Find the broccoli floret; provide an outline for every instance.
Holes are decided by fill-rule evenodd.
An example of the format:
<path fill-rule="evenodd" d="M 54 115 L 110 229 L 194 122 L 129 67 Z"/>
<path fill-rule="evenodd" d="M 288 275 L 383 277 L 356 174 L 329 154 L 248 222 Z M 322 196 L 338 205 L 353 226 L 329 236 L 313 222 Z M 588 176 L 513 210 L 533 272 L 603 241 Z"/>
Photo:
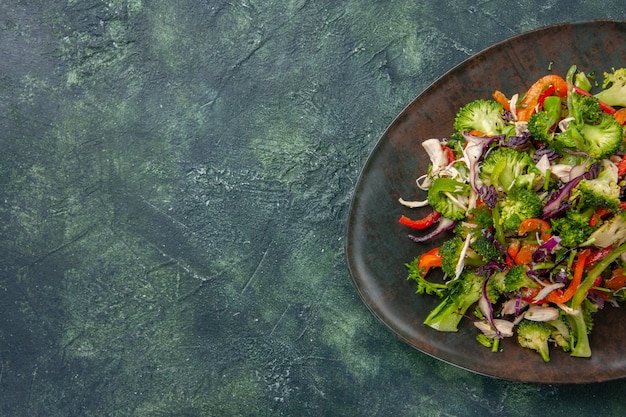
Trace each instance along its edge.
<path fill-rule="evenodd" d="M 470 246 L 481 259 L 485 263 L 491 260 L 495 260 L 501 258 L 503 255 L 501 251 L 486 237 L 484 235 L 480 235 L 471 242 Z"/>
<path fill-rule="evenodd" d="M 605 248 L 612 245 L 619 245 L 626 241 L 626 211 L 621 211 L 609 219 L 604 222 L 591 234 L 589 238 L 593 243 L 595 245 L 599 247 Z"/>
<path fill-rule="evenodd" d="M 490 348 L 493 348 L 496 339 L 488 337 L 488 336 L 483 333 L 479 333 L 476 337 L 476 339 L 482 346 Z"/>
<path fill-rule="evenodd" d="M 585 151 L 593 158 L 600 159 L 608 157 L 616 152 L 620 147 L 622 143 L 623 133 L 622 125 L 612 116 L 603 112 L 600 116 L 598 124 L 584 124 L 579 127 L 580 137 L 574 135 L 579 150 Z"/>
<path fill-rule="evenodd" d="M 517 327 L 517 338 L 520 345 L 527 348 L 537 351 L 545 362 L 550 362 L 549 347 L 549 340 L 551 335 L 551 331 L 545 323 L 526 320 L 522 320 Z"/>
<path fill-rule="evenodd" d="M 581 204 L 588 207 L 613 209 L 617 208 L 620 202 L 621 187 L 617 184 L 619 179 L 617 166 L 608 159 L 604 159 L 598 176 L 594 179 L 589 180 L 585 179 L 581 180 L 577 187 L 577 191 L 581 196 Z"/>
<path fill-rule="evenodd" d="M 487 287 L 488 291 L 490 286 L 500 294 L 515 292 L 523 288 L 536 288 L 540 285 L 527 275 L 526 266 L 524 265 L 514 265 L 507 271 L 497 272 L 490 277 Z"/>
<path fill-rule="evenodd" d="M 504 292 L 512 292 L 520 290 L 522 288 L 536 288 L 540 285 L 527 275 L 526 265 L 513 265 L 506 274 L 504 278 Z"/>
<path fill-rule="evenodd" d="M 552 140 L 554 133 L 554 128 L 561 119 L 562 107 L 561 99 L 556 96 L 551 96 L 546 98 L 543 104 L 543 110 L 535 113 L 531 116 L 528 122 L 528 128 L 529 132 L 536 140 L 544 142 Z"/>
<path fill-rule="evenodd" d="M 577 123 L 582 123 L 595 124 L 599 121 L 600 117 L 603 113 L 602 109 L 597 98 L 590 96 L 575 93 L 570 95 L 571 102 L 569 107 L 570 111 L 570 116 L 574 118 Z"/>
<path fill-rule="evenodd" d="M 439 253 L 442 259 L 442 270 L 447 276 L 456 277 L 456 269 L 463 251 L 464 241 L 460 236 L 455 236 L 447 240 L 440 246 Z"/>
<path fill-rule="evenodd" d="M 442 283 L 438 283 L 432 282 L 428 280 L 424 277 L 425 273 L 423 269 L 419 267 L 419 258 L 416 258 L 414 261 L 405 265 L 408 270 L 408 279 L 414 280 L 417 284 L 416 293 L 420 294 L 424 294 L 436 295 L 441 297 L 447 289 L 447 285 Z"/>
<path fill-rule="evenodd" d="M 569 112 L 575 119 L 570 121 L 565 130 L 554 137 L 554 140 L 547 144 L 560 153 L 564 149 L 572 149 L 585 152 L 593 158 L 598 160 L 609 156 L 616 152 L 622 144 L 623 132 L 622 125 L 612 116 L 596 109 L 598 107 L 583 104 L 595 99 L 591 97 L 584 99 L 571 99 L 572 104 Z"/>
<path fill-rule="evenodd" d="M 558 346 L 562 348 L 566 352 L 570 352 L 572 347 L 571 344 L 572 341 L 570 331 L 568 324 L 564 321 L 562 316 L 557 319 L 548 321 L 546 323 L 550 329 L 551 333 L 551 340 Z"/>
<path fill-rule="evenodd" d="M 496 304 L 501 295 L 505 293 L 504 288 L 504 278 L 507 272 L 503 271 L 499 271 L 489 276 L 485 288 L 488 301 L 492 304 Z"/>
<path fill-rule="evenodd" d="M 626 107 L 626 68 L 621 68 L 616 70 L 614 68 L 612 73 L 604 73 L 604 80 L 602 86 L 603 90 L 594 96 L 603 102 L 611 106 L 615 106 Z"/>
<path fill-rule="evenodd" d="M 463 316 L 470 307 L 480 299 L 482 292 L 482 288 L 483 278 L 471 272 L 464 272 L 458 279 L 450 283 L 450 290 L 438 305 L 429 314 L 424 321 L 425 324 L 439 331 L 453 332 L 458 330 L 458 326 Z"/>
<path fill-rule="evenodd" d="M 501 257 L 502 253 L 484 236 L 479 236 L 470 241 L 469 245 L 465 248 L 466 243 L 460 236 L 456 235 L 443 243 L 439 249 L 439 253 L 442 260 L 442 271 L 449 276 L 455 277 L 460 273 L 456 268 L 467 266 L 482 266 L 490 260 Z"/>
<path fill-rule="evenodd" d="M 494 100 L 481 99 L 477 99 L 461 107 L 455 118 L 454 125 L 454 131 L 458 134 L 475 130 L 480 132 L 488 136 L 495 136 L 504 133 L 506 126 L 506 122 L 504 118 L 504 107 Z"/>
<path fill-rule="evenodd" d="M 488 154 L 482 164 L 479 176 L 482 181 L 487 185 L 491 185 L 497 188 L 501 191 L 507 192 L 514 187 L 532 189 L 538 182 L 541 176 L 541 172 L 537 168 L 529 154 L 525 152 L 520 152 L 511 148 L 497 148 Z"/>
<path fill-rule="evenodd" d="M 541 215 L 543 208 L 543 203 L 538 194 L 532 190 L 526 189 L 515 189 L 508 193 L 505 198 L 500 201 L 496 206 L 499 211 L 499 221 L 505 233 L 516 231 L 523 220 L 530 218 L 535 218 Z"/>
<path fill-rule="evenodd" d="M 484 263 L 474 251 L 469 249 L 469 248 L 464 252 L 465 241 L 459 236 L 454 236 L 443 243 L 439 249 L 439 253 L 442 259 L 442 271 L 447 275 L 451 277 L 456 277 L 458 273 L 457 268 L 461 262 L 461 266 L 467 265 L 478 266 Z M 461 256 L 463 256 L 463 260 L 461 261 Z"/>
<path fill-rule="evenodd" d="M 491 209 L 486 204 L 482 204 L 472 209 L 469 213 L 473 221 L 479 229 L 488 229 L 493 226 L 493 219 Z"/>
<path fill-rule="evenodd" d="M 486 229 L 488 230 L 493 227 L 493 218 L 491 210 L 487 205 L 483 204 L 472 209 L 468 212 L 468 216 L 466 220 L 462 222 L 458 222 L 455 227 L 454 230 L 455 235 L 465 237 L 470 233 L 473 237 L 484 236 L 482 231 Z"/>
<path fill-rule="evenodd" d="M 595 229 L 588 223 L 595 210 L 591 209 L 586 211 L 572 210 L 568 210 L 564 217 L 555 218 L 551 220 L 552 233 L 559 236 L 561 239 L 560 245 L 569 248 L 574 248 L 582 245 L 589 241 L 590 235 Z"/>
<path fill-rule="evenodd" d="M 434 209 L 445 217 L 455 221 L 464 219 L 466 217 L 467 205 L 469 199 L 470 187 L 469 185 L 447 177 L 440 177 L 435 179 L 428 191 L 427 199 L 429 203 Z"/>

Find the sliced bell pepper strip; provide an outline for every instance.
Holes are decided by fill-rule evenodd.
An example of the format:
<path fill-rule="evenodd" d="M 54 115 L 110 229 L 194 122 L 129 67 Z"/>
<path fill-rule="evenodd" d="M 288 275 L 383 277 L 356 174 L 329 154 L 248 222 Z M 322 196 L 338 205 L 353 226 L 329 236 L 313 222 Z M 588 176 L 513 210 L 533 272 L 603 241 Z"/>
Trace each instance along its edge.
<path fill-rule="evenodd" d="M 522 221 L 518 228 L 518 236 L 522 236 L 528 233 L 533 232 L 540 232 L 540 238 L 544 243 L 551 238 L 550 229 L 549 223 L 541 219 L 537 218 L 530 218 Z"/>
<path fill-rule="evenodd" d="M 623 125 L 626 124 L 626 108 L 620 108 L 622 109 L 616 110 L 616 111 L 613 115 L 616 120 L 619 123 Z"/>
<path fill-rule="evenodd" d="M 502 105 L 505 110 L 510 111 L 510 102 L 508 98 L 501 91 L 497 90 L 496 89 L 492 95 L 492 96 L 495 101 Z"/>
<path fill-rule="evenodd" d="M 434 210 L 421 219 L 415 220 L 403 215 L 400 217 L 399 222 L 404 225 L 418 230 L 422 230 L 434 224 L 441 217 L 441 213 L 438 212 Z"/>
<path fill-rule="evenodd" d="M 572 279 L 568 286 L 565 290 L 557 290 L 553 291 L 546 296 L 547 301 L 560 304 L 567 302 L 573 297 L 581 282 L 585 266 L 586 266 L 586 261 L 590 254 L 590 250 L 586 249 L 579 253 L 578 258 L 574 267 L 574 274 Z"/>
<path fill-rule="evenodd" d="M 618 268 L 613 270 L 610 278 L 605 280 L 604 283 L 606 287 L 614 291 L 618 290 L 626 286 L 626 271 L 622 268 Z"/>
<path fill-rule="evenodd" d="M 613 248 L 612 249 L 612 245 L 607 247 L 598 249 L 590 252 L 588 257 L 587 257 L 585 266 L 588 266 L 594 263 L 599 261 L 609 254 Z"/>
<path fill-rule="evenodd" d="M 528 265 L 532 263 L 532 257 L 534 252 L 539 248 L 539 244 L 523 244 L 520 248 L 514 259 L 515 265 L 522 265 L 520 264 Z"/>
<path fill-rule="evenodd" d="M 556 90 L 556 89 L 554 85 L 550 85 L 540 96 L 537 101 L 540 106 L 543 106 L 543 104 L 546 98 L 554 94 Z"/>
<path fill-rule="evenodd" d="M 601 260 L 593 266 L 579 286 L 572 299 L 571 308 L 578 309 L 586 297 L 589 290 L 593 285 L 597 277 L 601 275 L 604 270 L 616 259 L 626 252 L 626 244 L 623 244 L 615 248 Z"/>
<path fill-rule="evenodd" d="M 452 149 L 446 145 L 441 145 L 443 150 L 446 154 L 448 161 L 449 164 L 455 161 L 456 159 L 454 153 Z"/>
<path fill-rule="evenodd" d="M 442 263 L 442 258 L 439 252 L 439 247 L 430 250 L 419 256 L 418 269 L 425 271 L 423 274 L 426 274 L 430 268 L 437 267 L 441 267 Z"/>
<path fill-rule="evenodd" d="M 618 164 L 617 166 L 618 170 L 618 176 L 620 177 L 626 174 L 626 157 L 622 157 L 622 158 Z"/>
<path fill-rule="evenodd" d="M 521 242 L 519 240 L 515 239 L 516 240 L 512 240 L 507 249 L 506 263 L 509 268 L 514 265 L 515 259 L 517 255 L 519 252 L 521 246 Z"/>
<path fill-rule="evenodd" d="M 551 85 L 553 85 L 555 89 L 554 94 L 560 97 L 566 97 L 568 90 L 568 84 L 561 76 L 554 74 L 548 74 L 538 80 L 529 88 L 517 109 L 517 116 L 519 121 L 528 121 L 534 112 L 539 100 L 544 91 Z"/>
<path fill-rule="evenodd" d="M 469 135 L 477 137 L 483 137 L 487 136 L 486 134 L 478 130 L 476 130 L 474 129 L 469 132 L 468 131 Z"/>

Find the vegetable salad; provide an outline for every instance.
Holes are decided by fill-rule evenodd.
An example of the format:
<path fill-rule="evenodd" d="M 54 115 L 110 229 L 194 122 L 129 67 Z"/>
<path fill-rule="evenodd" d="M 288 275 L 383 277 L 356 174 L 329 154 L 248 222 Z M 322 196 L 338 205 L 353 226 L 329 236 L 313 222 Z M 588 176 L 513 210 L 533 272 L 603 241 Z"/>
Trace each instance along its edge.
<path fill-rule="evenodd" d="M 428 139 L 422 144 L 430 160 L 428 172 L 416 180 L 417 187 L 428 192 L 424 201 L 398 200 L 408 208 L 430 207 L 427 215 L 417 220 L 403 214 L 398 221 L 409 229 L 409 238 L 417 243 L 429 241 L 447 231 L 448 238 L 440 246 L 422 254 L 407 264 L 409 278 L 416 283 L 418 293 L 439 297 L 439 303 L 424 320 L 425 324 L 439 331 L 457 331 L 462 319 L 471 320 L 476 328 L 477 341 L 494 352 L 502 349 L 501 340 L 513 337 L 521 346 L 534 350 L 548 363 L 551 348 L 561 349 L 576 357 L 591 357 L 589 335 L 593 327 L 594 313 L 608 306 L 617 307 L 626 297 L 626 202 L 624 196 L 626 181 L 626 68 L 616 69 L 597 78 L 573 66 L 562 76 L 550 72 L 525 90 L 509 97 L 496 90 L 491 97 L 477 99 L 461 107 L 455 117 L 452 136 L 445 139 Z M 433 278 L 434 269 L 443 271 L 443 280 Z"/>

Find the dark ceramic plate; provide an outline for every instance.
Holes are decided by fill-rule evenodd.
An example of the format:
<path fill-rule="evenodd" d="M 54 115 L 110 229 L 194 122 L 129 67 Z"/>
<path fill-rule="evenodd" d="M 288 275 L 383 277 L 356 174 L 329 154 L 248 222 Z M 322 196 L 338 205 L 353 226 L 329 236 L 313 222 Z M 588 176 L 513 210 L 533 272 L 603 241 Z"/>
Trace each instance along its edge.
<path fill-rule="evenodd" d="M 570 65 L 576 64 L 580 70 L 602 72 L 626 65 L 626 22 L 595 21 L 553 26 L 522 34 L 497 44 L 473 56 L 447 73 L 412 101 L 395 119 L 378 142 L 363 169 L 351 204 L 346 233 L 346 251 L 348 264 L 356 289 L 371 312 L 402 340 L 419 350 L 443 361 L 480 374 L 508 380 L 544 383 L 589 383 L 626 377 L 626 322 L 626 308 L 607 307 L 597 315 L 596 324 L 590 337 L 593 356 L 589 359 L 575 358 L 555 348 L 551 348 L 551 361 L 545 364 L 538 354 L 518 346 L 512 338 L 504 340 L 502 353 L 494 353 L 475 342 L 476 331 L 468 320 L 464 320 L 458 333 L 441 333 L 427 327 L 421 322 L 438 301 L 435 297 L 415 294 L 415 285 L 406 279 L 407 274 L 404 265 L 426 250 L 441 244 L 441 239 L 429 244 L 415 244 L 406 237 L 408 231 L 396 222 L 401 213 L 417 217 L 426 213 L 428 209 L 405 210 L 397 201 L 399 196 L 408 199 L 424 198 L 416 190 L 414 179 L 427 170 L 428 160 L 420 144 L 427 138 L 442 138 L 450 136 L 454 115 L 460 106 L 476 98 L 489 98 L 495 88 L 508 95 L 522 91 L 551 68 L 554 73 L 565 75 Z"/>

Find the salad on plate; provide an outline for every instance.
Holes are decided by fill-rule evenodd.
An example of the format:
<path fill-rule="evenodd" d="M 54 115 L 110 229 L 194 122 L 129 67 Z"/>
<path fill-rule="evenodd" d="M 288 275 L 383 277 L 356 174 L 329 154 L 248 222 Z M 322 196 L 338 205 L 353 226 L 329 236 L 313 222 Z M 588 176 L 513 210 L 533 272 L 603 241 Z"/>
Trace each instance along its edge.
<path fill-rule="evenodd" d="M 461 107 L 455 117 L 452 136 L 445 139 L 426 139 L 422 145 L 430 160 L 428 171 L 416 180 L 416 186 L 426 192 L 426 198 L 418 201 L 399 199 L 400 204 L 410 208 L 429 207 L 427 215 L 418 219 L 403 214 L 398 222 L 410 229 L 409 238 L 419 244 L 443 235 L 450 237 L 437 247 L 421 254 L 407 264 L 408 278 L 416 282 L 416 293 L 439 297 L 439 302 L 424 320 L 424 324 L 439 331 L 456 332 L 462 319 L 471 320 L 476 328 L 477 341 L 495 352 L 502 349 L 501 340 L 512 337 L 523 347 L 536 350 L 544 361 L 549 362 L 551 345 L 576 357 L 591 357 L 590 335 L 595 313 L 607 306 L 618 307 L 626 296 L 626 68 L 614 69 L 597 78 L 573 66 L 563 76 L 549 72 L 530 86 L 527 91 L 508 96 L 496 90 L 490 98 L 479 98 Z M 443 273 L 443 280 L 434 277 L 436 269 Z"/>

